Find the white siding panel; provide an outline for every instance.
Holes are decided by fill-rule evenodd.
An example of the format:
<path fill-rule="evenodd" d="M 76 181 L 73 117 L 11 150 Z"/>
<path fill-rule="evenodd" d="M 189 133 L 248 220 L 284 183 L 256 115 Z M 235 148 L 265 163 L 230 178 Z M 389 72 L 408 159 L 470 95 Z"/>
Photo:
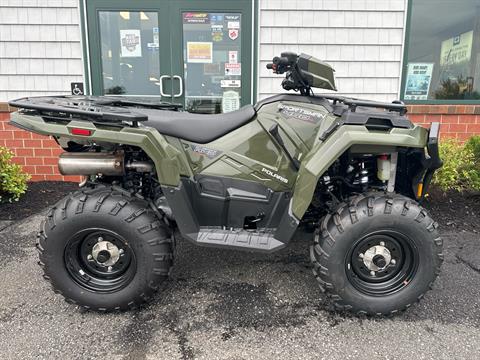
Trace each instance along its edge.
<path fill-rule="evenodd" d="M 4 102 L 10 99 L 25 96 L 68 93 L 70 89 L 70 82 L 83 80 L 83 68 L 81 50 L 78 5 L 78 0 L 0 0 L 0 102 Z"/>
<path fill-rule="evenodd" d="M 398 98 L 406 0 L 259 0 L 259 58 L 259 99 L 283 91 L 280 86 L 282 77 L 274 75 L 264 68 L 267 62 L 284 51 L 304 52 L 328 62 L 336 69 L 337 87 L 340 93 L 350 96 L 369 98 L 375 100 L 391 101 Z"/>

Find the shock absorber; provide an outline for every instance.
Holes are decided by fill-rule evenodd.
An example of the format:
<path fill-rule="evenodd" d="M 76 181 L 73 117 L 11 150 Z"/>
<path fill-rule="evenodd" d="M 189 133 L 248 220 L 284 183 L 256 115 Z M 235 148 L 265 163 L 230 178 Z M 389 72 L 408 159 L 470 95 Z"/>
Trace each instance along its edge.
<path fill-rule="evenodd" d="M 362 189 L 362 191 L 366 191 L 368 189 L 369 181 L 369 172 L 367 168 L 365 167 L 365 163 L 362 161 L 358 163 L 359 167 L 359 171 L 355 174 L 355 177 L 353 183 L 355 185 L 360 185 Z"/>
<path fill-rule="evenodd" d="M 359 183 L 361 184 L 363 192 L 367 191 L 369 183 L 369 173 L 367 169 L 365 168 L 365 164 L 362 160 L 361 165 L 361 169 L 359 173 Z"/>

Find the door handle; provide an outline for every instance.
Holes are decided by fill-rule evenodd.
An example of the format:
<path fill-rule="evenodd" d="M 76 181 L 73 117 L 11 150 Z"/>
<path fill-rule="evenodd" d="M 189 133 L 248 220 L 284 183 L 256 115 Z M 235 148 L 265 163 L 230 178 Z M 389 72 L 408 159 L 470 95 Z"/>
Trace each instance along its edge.
<path fill-rule="evenodd" d="M 160 95 L 163 97 L 171 97 L 173 96 L 169 94 L 165 94 L 163 90 L 163 80 L 166 78 L 172 79 L 170 75 L 161 75 L 159 79 Z"/>
<path fill-rule="evenodd" d="M 176 79 L 180 80 L 179 81 L 179 93 L 173 95 L 173 97 L 178 98 L 176 97 L 181 97 L 183 94 L 183 81 L 182 77 L 178 75 L 175 75 L 171 78 Z"/>

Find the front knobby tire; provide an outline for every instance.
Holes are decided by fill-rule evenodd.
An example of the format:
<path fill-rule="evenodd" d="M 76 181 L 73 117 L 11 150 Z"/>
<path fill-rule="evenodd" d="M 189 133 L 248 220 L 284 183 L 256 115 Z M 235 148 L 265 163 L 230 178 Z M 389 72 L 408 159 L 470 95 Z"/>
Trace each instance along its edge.
<path fill-rule="evenodd" d="M 96 188 L 72 193 L 56 204 L 48 213 L 46 218 L 42 223 L 38 238 L 37 248 L 40 254 L 39 264 L 43 269 L 45 279 L 49 281 L 55 292 L 60 293 L 70 303 L 76 304 L 84 308 L 100 311 L 126 310 L 135 308 L 148 301 L 168 277 L 173 263 L 173 237 L 166 220 L 151 208 L 146 200 L 138 198 L 119 188 L 101 186 Z"/>
<path fill-rule="evenodd" d="M 423 297 L 431 287 L 440 270 L 443 259 L 442 242 L 437 230 L 437 224 L 419 204 L 409 198 L 396 194 L 379 193 L 354 196 L 349 203 L 341 203 L 335 212 L 324 216 L 315 234 L 314 244 L 310 251 L 314 274 L 320 285 L 321 290 L 325 292 L 337 311 L 347 311 L 360 315 L 392 315 L 408 308 Z"/>

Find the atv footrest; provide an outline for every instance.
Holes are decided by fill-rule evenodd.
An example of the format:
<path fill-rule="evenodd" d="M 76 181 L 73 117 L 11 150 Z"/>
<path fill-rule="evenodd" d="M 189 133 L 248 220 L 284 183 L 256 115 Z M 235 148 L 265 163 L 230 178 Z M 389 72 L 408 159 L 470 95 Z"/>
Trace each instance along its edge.
<path fill-rule="evenodd" d="M 272 251 L 285 246 L 285 243 L 279 241 L 274 238 L 274 232 L 266 230 L 264 231 L 250 231 L 242 229 L 225 230 L 218 228 L 204 228 L 202 227 L 198 233 L 197 242 L 200 244 L 209 245 L 217 247 L 232 247 L 245 250 L 251 249 L 254 250 Z"/>

